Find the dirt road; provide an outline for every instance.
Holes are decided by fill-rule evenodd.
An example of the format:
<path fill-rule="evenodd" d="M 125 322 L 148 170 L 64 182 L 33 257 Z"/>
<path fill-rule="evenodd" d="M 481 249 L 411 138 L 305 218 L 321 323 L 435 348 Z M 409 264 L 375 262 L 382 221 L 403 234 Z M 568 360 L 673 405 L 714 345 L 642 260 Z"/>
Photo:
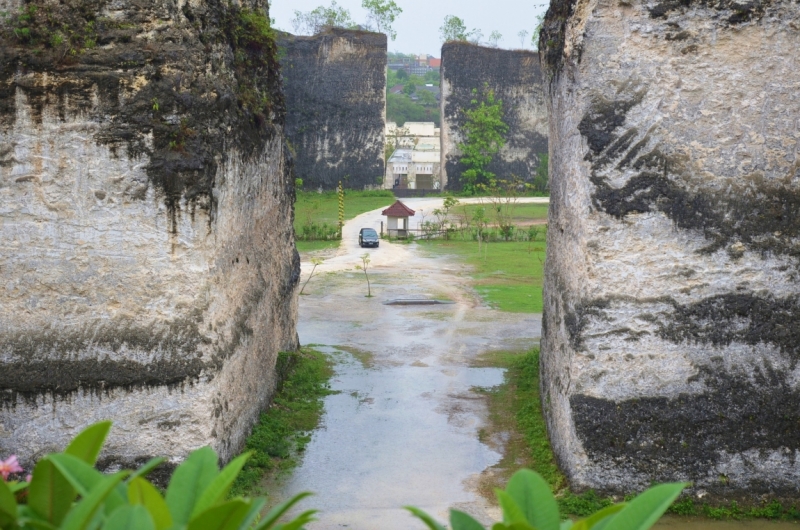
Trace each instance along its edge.
<path fill-rule="evenodd" d="M 339 359 L 331 388 L 340 392 L 326 399 L 323 426 L 315 432 L 299 467 L 282 486 L 283 496 L 308 489 L 317 493 L 307 504 L 321 509 L 320 520 L 310 528 L 404 529 L 425 527 L 400 508 L 405 505 L 417 505 L 446 520 L 448 507 L 457 506 L 488 522 L 497 515 L 474 490 L 481 473 L 500 460 L 501 440 L 493 440 L 489 446 L 478 440 L 479 429 L 485 424 L 485 403 L 472 387 L 491 387 L 503 381 L 501 369 L 469 367 L 474 358 L 489 350 L 521 350 L 539 343 L 541 316 L 503 313 L 484 306 L 473 292 L 463 266 L 446 259 L 427 256 L 414 244 L 392 244 L 383 240 L 379 249 L 359 249 L 356 237 L 361 226 L 380 227 L 380 210 L 358 216 L 344 226 L 342 247 L 321 266 L 322 274 L 312 279 L 300 301 L 299 332 L 301 343 L 323 345 Z M 397 306 L 384 304 L 391 299 L 427 297 L 448 300 L 449 304 L 429 306 Z M 354 270 L 365 250 L 372 258 L 370 273 L 374 297 L 369 298 L 363 272 Z M 436 199 L 407 200 L 412 209 L 432 210 L 442 203 Z M 311 264 L 303 263 L 304 280 Z"/>

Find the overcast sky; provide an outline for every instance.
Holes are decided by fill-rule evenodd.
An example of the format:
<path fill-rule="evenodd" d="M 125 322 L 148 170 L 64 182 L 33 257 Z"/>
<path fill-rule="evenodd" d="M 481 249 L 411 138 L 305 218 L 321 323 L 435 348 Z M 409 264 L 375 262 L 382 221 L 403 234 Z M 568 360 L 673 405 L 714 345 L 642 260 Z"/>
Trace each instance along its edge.
<path fill-rule="evenodd" d="M 529 32 L 524 48 L 531 49 L 530 34 L 535 27 L 537 15 L 547 10 L 547 4 L 540 0 L 394 0 L 404 11 L 393 24 L 398 36 L 395 41 L 389 40 L 388 45 L 389 51 L 397 51 L 405 53 L 426 53 L 440 58 L 441 40 L 438 32 L 446 15 L 454 15 L 460 17 L 469 29 L 477 28 L 482 31 L 484 42 L 494 29 L 504 35 L 498 46 L 505 48 L 520 48 L 520 38 L 516 35 L 523 29 Z M 293 33 L 292 21 L 295 10 L 307 12 L 321 5 L 329 6 L 332 0 L 270 0 L 270 16 L 275 19 L 277 28 Z M 337 0 L 338 5 L 349 10 L 356 23 L 364 23 L 367 15 L 361 7 L 361 0 Z"/>

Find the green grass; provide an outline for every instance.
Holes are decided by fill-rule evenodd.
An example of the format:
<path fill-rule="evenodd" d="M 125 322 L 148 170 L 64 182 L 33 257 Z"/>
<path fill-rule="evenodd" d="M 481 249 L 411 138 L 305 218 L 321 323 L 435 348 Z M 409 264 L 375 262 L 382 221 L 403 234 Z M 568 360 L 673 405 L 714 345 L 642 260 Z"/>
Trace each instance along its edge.
<path fill-rule="evenodd" d="M 326 223 L 334 227 L 338 222 L 338 200 L 336 192 L 317 193 L 312 191 L 298 191 L 295 206 L 295 219 L 294 223 L 295 231 L 299 233 L 305 223 L 312 221 L 321 224 Z M 395 200 L 393 193 L 389 190 L 363 191 L 345 190 L 345 221 L 353 218 L 361 214 L 375 209 L 389 207 Z"/>
<path fill-rule="evenodd" d="M 509 207 L 509 216 L 511 223 L 516 225 L 530 221 L 547 222 L 549 204 L 521 203 Z M 451 216 L 462 217 L 472 221 L 475 212 L 480 208 L 484 208 L 487 220 L 491 223 L 496 223 L 496 217 L 493 210 L 495 207 L 492 203 L 486 200 L 484 204 L 460 204 L 454 207 L 451 211 Z"/>
<path fill-rule="evenodd" d="M 296 245 L 298 252 L 309 252 L 329 249 L 332 248 L 337 248 L 340 244 L 339 240 L 308 241 L 297 240 Z"/>
<path fill-rule="evenodd" d="M 542 293 L 543 267 L 545 256 L 545 242 L 507 242 L 483 243 L 480 248 L 477 242 L 465 241 L 426 240 L 419 241 L 419 245 L 428 252 L 439 255 L 454 255 L 472 267 L 471 275 L 475 281 L 475 289 L 491 305 L 501 311 L 527 313 L 538 313 L 542 311 Z"/>
<path fill-rule="evenodd" d="M 258 485 L 267 474 L 289 470 L 298 464 L 298 457 L 311 439 L 310 432 L 317 427 L 323 411 L 323 398 L 331 393 L 328 382 L 333 373 L 330 362 L 325 355 L 305 346 L 297 353 L 280 353 L 276 369 L 282 382 L 270 408 L 260 416 L 259 420 L 246 442 L 245 451 L 252 451 L 252 455 L 237 478 L 231 491 L 231 496 L 250 495 L 258 492 Z"/>

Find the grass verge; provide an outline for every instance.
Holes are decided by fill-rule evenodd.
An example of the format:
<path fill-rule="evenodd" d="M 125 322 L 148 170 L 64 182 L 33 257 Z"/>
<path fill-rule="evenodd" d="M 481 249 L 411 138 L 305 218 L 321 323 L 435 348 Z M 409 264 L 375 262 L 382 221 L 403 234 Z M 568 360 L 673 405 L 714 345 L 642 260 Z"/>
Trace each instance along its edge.
<path fill-rule="evenodd" d="M 252 455 L 237 478 L 231 490 L 231 496 L 257 494 L 259 484 L 268 473 L 278 473 L 295 467 L 301 454 L 311 438 L 310 432 L 317 427 L 323 411 L 323 398 L 332 393 L 327 382 L 333 374 L 330 360 L 322 353 L 304 346 L 299 352 L 280 353 L 276 367 L 281 382 L 270 408 L 262 414 L 246 442 L 245 451 L 252 451 Z"/>
<path fill-rule="evenodd" d="M 479 488 L 486 499 L 493 499 L 493 489 L 504 487 L 508 479 L 519 467 L 527 467 L 542 475 L 556 492 L 560 513 L 580 517 L 585 517 L 615 502 L 611 497 L 600 495 L 592 490 L 580 494 L 570 491 L 564 477 L 557 467 L 547 434 L 539 396 L 539 349 L 535 348 L 525 352 L 491 352 L 479 358 L 476 365 L 506 368 L 504 382 L 497 387 L 476 390 L 488 397 L 489 425 L 479 433 L 481 440 L 491 444 L 491 438 L 505 437 L 503 458 L 484 478 Z M 711 505 L 689 497 L 684 497 L 673 504 L 667 513 L 682 516 L 700 516 L 718 520 L 725 519 L 749 519 L 800 520 L 800 512 L 795 505 L 788 506 L 774 500 L 759 506 L 742 507 L 735 501 L 722 505 Z"/>
<path fill-rule="evenodd" d="M 463 262 L 471 266 L 475 289 L 491 306 L 503 311 L 525 313 L 542 313 L 542 293 L 543 267 L 546 253 L 544 242 L 500 242 L 479 244 L 473 241 L 447 240 L 434 239 L 417 242 L 421 248 L 434 255 L 455 255 Z"/>
<path fill-rule="evenodd" d="M 336 192 L 325 192 L 321 193 L 305 191 L 298 191 L 295 206 L 295 217 L 294 226 L 296 233 L 300 233 L 305 223 L 315 222 L 319 224 L 325 223 L 334 226 L 338 223 L 338 197 Z M 363 191 L 345 190 L 344 209 L 344 218 L 348 220 L 366 212 L 391 205 L 395 200 L 393 193 L 389 190 Z"/>
<path fill-rule="evenodd" d="M 296 240 L 296 247 L 299 253 L 310 252 L 336 248 L 338 248 L 341 242 L 340 240 L 332 240 L 310 241 Z"/>

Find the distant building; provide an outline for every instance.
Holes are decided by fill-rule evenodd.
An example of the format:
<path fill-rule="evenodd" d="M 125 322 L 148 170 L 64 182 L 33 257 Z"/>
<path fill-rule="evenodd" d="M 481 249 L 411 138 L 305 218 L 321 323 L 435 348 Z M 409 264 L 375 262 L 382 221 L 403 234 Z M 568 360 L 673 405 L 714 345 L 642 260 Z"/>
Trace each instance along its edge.
<path fill-rule="evenodd" d="M 441 188 L 441 160 L 439 130 L 432 122 L 406 122 L 403 127 L 397 127 L 395 122 L 389 122 L 386 129 L 387 143 L 397 147 L 387 163 L 384 185 L 386 189 L 417 189 L 436 190 Z"/>
<path fill-rule="evenodd" d="M 409 74 L 423 76 L 428 72 L 433 71 L 439 71 L 441 67 L 441 59 L 433 57 L 429 55 L 421 55 L 414 57 L 395 57 L 391 58 L 387 68 L 394 71 L 404 70 Z"/>

